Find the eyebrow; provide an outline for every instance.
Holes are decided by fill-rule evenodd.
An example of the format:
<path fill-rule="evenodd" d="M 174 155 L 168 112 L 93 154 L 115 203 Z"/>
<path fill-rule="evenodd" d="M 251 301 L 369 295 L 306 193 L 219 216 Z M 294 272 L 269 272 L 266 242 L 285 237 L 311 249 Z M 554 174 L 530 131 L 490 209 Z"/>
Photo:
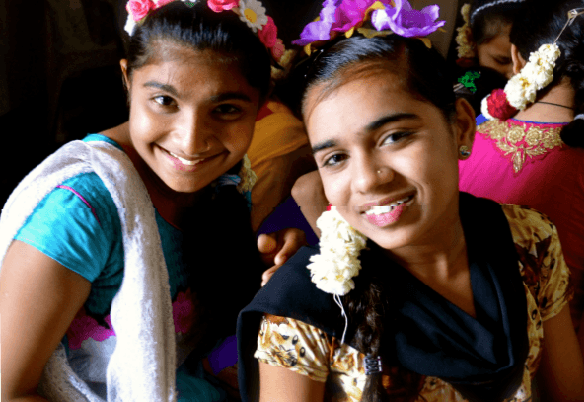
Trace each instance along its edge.
<path fill-rule="evenodd" d="M 247 95 L 241 92 L 227 92 L 211 97 L 211 101 L 214 102 L 222 102 L 228 100 L 240 100 L 248 102 L 252 102 L 252 99 Z"/>
<path fill-rule="evenodd" d="M 382 127 L 386 124 L 393 122 L 407 120 L 418 120 L 421 118 L 415 114 L 407 113 L 397 113 L 388 115 L 369 123 L 365 127 L 363 131 L 366 132 L 372 132 Z M 329 139 L 317 144 L 312 147 L 312 153 L 313 155 L 323 150 L 334 147 L 338 144 L 335 140 Z"/>
<path fill-rule="evenodd" d="M 177 97 L 179 97 L 178 92 L 173 86 L 168 84 L 164 84 L 154 81 L 149 81 L 143 84 L 144 87 L 151 87 L 163 90 Z"/>
<path fill-rule="evenodd" d="M 240 100 L 248 102 L 252 102 L 251 98 L 245 94 L 240 92 L 227 92 L 217 95 L 213 96 L 209 99 L 212 103 L 216 103 L 223 102 L 227 100 Z M 169 93 L 178 98 L 179 96 L 178 92 L 173 86 L 168 84 L 164 84 L 154 81 L 149 81 L 144 84 L 144 87 L 151 87 L 163 90 Z"/>

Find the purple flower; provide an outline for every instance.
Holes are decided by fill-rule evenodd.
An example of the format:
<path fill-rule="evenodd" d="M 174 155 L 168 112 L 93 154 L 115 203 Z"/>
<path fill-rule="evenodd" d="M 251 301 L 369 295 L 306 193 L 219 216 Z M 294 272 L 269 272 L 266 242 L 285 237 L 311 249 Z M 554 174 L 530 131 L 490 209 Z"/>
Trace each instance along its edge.
<path fill-rule="evenodd" d="M 373 12 L 371 20 L 374 27 L 379 31 L 390 29 L 396 34 L 405 37 L 424 37 L 434 32 L 445 24 L 447 21 L 435 21 L 439 16 L 439 5 L 434 5 L 428 6 L 420 11 L 412 9 L 407 0 L 395 0 L 396 8 L 388 7 L 384 10 L 377 10 Z"/>
<path fill-rule="evenodd" d="M 320 40 L 330 40 L 330 34 L 334 19 L 335 10 L 342 0 L 325 0 L 320 15 L 320 20 L 307 24 L 300 36 L 299 40 L 292 41 L 293 44 L 302 46 Z"/>

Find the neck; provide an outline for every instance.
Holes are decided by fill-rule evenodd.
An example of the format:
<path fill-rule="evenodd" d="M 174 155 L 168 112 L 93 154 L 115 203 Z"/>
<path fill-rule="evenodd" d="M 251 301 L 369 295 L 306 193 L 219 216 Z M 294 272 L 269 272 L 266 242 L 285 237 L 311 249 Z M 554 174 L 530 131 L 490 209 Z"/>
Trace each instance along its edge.
<path fill-rule="evenodd" d="M 518 120 L 529 121 L 554 122 L 565 122 L 572 121 L 574 117 L 574 111 L 565 108 L 547 104 L 539 103 L 532 103 L 525 109 L 517 114 L 514 118 Z M 570 108 L 574 108 L 574 100 L 575 92 L 568 79 L 564 78 L 560 83 L 553 88 L 544 96 L 537 101 L 552 103 Z"/>
<path fill-rule="evenodd" d="M 464 271 L 468 270 L 467 247 L 461 220 L 458 213 L 449 220 L 442 220 L 445 224 L 440 227 L 439 234 L 434 231 L 415 245 L 411 245 L 398 249 L 387 250 L 388 256 L 405 268 L 413 275 L 424 282 L 441 283 L 446 283 Z"/>

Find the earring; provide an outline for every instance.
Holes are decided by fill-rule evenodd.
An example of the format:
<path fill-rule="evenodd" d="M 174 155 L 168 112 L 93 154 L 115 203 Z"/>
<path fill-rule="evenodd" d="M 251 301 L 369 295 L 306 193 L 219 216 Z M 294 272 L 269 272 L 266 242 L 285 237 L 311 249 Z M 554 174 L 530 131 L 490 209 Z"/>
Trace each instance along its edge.
<path fill-rule="evenodd" d="M 380 174 L 383 172 L 380 170 L 378 170 L 377 173 Z"/>
<path fill-rule="evenodd" d="M 459 148 L 460 156 L 461 154 L 462 158 L 467 158 L 471 155 L 471 151 L 469 150 L 468 146 L 464 145 Z"/>

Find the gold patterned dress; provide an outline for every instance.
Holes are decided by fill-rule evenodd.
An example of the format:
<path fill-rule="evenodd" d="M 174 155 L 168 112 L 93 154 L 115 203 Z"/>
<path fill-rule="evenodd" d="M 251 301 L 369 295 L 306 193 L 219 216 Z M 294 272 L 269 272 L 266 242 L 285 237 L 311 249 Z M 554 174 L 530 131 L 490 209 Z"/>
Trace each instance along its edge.
<path fill-rule="evenodd" d="M 531 400 L 531 383 L 539 365 L 544 337 L 542 322 L 554 317 L 572 297 L 568 268 L 565 264 L 555 227 L 546 216 L 532 209 L 513 205 L 504 205 L 503 210 L 510 225 L 512 237 L 519 257 L 517 267 L 522 277 L 527 300 L 527 325 L 529 344 L 529 353 L 525 365 L 522 385 L 510 401 L 517 402 Z M 326 383 L 325 401 L 344 402 L 360 401 L 366 380 L 364 361 L 365 356 L 355 349 L 315 327 L 294 319 L 265 314 L 260 325 L 257 350 L 254 355 L 260 362 L 275 366 L 286 367 L 317 381 Z M 467 401 L 451 385 L 435 377 L 423 377 L 419 380 L 417 401 L 434 402 L 452 401 L 457 402 Z M 409 381 L 408 373 L 395 367 L 384 367 L 383 382 L 386 389 L 395 401 L 405 401 L 403 383 Z"/>
<path fill-rule="evenodd" d="M 546 214 L 556 226 L 560 239 L 565 260 L 571 272 L 575 293 L 570 306 L 574 325 L 577 331 L 584 308 L 584 149 L 569 147 L 561 141 L 560 135 L 561 127 L 567 123 L 551 123 L 525 122 L 511 119 L 507 121 L 487 121 L 479 125 L 470 158 L 459 162 L 460 182 L 460 190 L 478 197 L 488 198 L 502 204 L 526 205 Z"/>

